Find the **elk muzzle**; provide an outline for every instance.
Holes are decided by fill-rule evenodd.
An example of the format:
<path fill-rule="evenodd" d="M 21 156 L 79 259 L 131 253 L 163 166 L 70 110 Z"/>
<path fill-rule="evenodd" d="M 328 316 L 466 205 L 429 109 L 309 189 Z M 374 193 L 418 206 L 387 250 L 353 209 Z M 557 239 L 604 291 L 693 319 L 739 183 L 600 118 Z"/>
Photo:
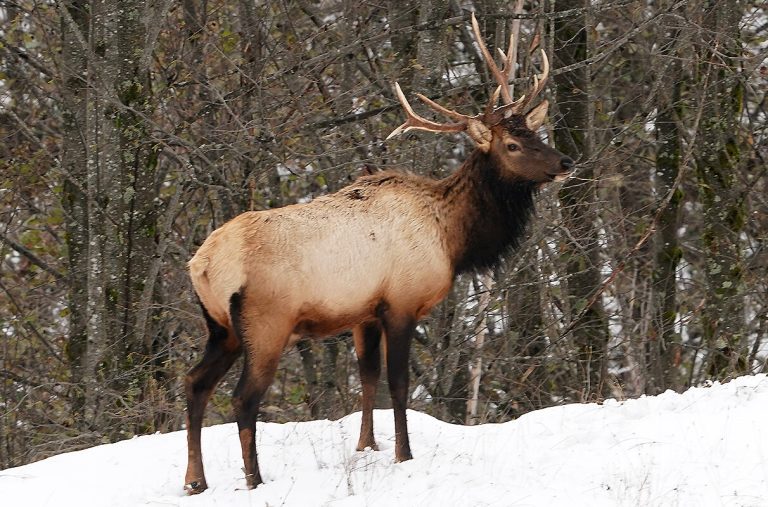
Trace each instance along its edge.
<path fill-rule="evenodd" d="M 560 160 L 560 170 L 558 173 L 550 175 L 554 181 L 560 182 L 565 180 L 569 177 L 575 166 L 575 161 L 571 158 L 567 156 L 563 156 Z"/>

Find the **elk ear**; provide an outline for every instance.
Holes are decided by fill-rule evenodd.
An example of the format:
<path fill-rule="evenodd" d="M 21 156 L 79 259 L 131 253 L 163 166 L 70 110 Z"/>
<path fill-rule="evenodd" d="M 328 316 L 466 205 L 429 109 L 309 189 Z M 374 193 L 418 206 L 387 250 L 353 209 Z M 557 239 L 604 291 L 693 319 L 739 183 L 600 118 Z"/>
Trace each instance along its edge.
<path fill-rule="evenodd" d="M 543 100 L 540 104 L 527 113 L 525 117 L 526 125 L 531 131 L 537 131 L 544 122 L 546 118 L 548 109 L 548 100 Z"/>
<path fill-rule="evenodd" d="M 493 135 L 491 131 L 484 123 L 473 118 L 470 118 L 468 122 L 466 131 L 476 144 L 480 150 L 486 153 L 490 150 L 491 143 Z"/>

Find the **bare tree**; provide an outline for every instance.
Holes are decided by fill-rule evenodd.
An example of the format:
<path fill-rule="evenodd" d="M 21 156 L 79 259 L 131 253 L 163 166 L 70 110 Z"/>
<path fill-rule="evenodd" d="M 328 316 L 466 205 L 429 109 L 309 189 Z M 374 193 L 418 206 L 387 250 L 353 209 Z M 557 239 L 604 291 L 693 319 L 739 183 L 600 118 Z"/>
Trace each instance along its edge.
<path fill-rule="evenodd" d="M 470 147 L 461 135 L 383 142 L 401 118 L 392 83 L 433 92 L 429 97 L 457 111 L 476 111 L 487 99 L 489 76 L 471 36 L 469 13 L 474 11 L 491 50 L 506 49 L 509 33 L 520 30 L 515 52 L 521 76 L 536 73 L 535 47 L 545 47 L 552 63 L 552 79 L 544 93 L 551 102 L 550 141 L 581 163 L 572 181 L 541 193 L 537 220 L 519 253 L 494 270 L 492 291 L 469 275 L 459 278 L 447 300 L 418 326 L 410 364 L 413 380 L 412 407 L 458 424 L 467 421 L 468 400 L 473 422 L 504 421 L 531 410 L 560 403 L 654 393 L 764 369 L 767 303 L 766 136 L 765 5 L 751 0 L 667 0 L 651 3 L 634 0 L 527 2 L 419 0 L 377 3 L 302 0 L 283 2 L 69 0 L 57 3 L 22 0 L 0 4 L 0 398 L 0 466 L 16 465 L 51 454 L 147 431 L 178 429 L 183 422 L 180 379 L 199 352 L 204 329 L 184 266 L 208 233 L 238 213 L 304 202 L 385 167 L 442 177 L 454 171 Z M 340 416 L 359 408 L 359 379 L 349 336 L 286 354 L 264 404 L 263 418 L 278 421 Z M 209 424 L 231 419 L 226 387 L 212 398 Z M 520 91 L 524 80 L 511 79 L 511 86 Z"/>
<path fill-rule="evenodd" d="M 568 304 L 571 317 L 574 321 L 570 329 L 575 343 L 581 385 L 578 389 L 580 399 L 587 400 L 602 396 L 606 391 L 607 352 L 608 336 L 607 322 L 601 299 L 590 300 L 600 284 L 600 244 L 598 238 L 596 209 L 596 163 L 594 159 L 593 118 L 590 67 L 579 63 L 586 61 L 590 54 L 587 9 L 584 14 L 555 21 L 555 62 L 562 67 L 577 65 L 573 71 L 557 75 L 555 79 L 560 117 L 555 129 L 555 143 L 562 150 L 583 163 L 579 175 L 565 184 L 560 193 L 564 228 L 568 230 L 563 255 L 567 276 Z M 589 2 L 575 1 L 557 1 L 556 10 L 563 11 L 588 7 Z"/>

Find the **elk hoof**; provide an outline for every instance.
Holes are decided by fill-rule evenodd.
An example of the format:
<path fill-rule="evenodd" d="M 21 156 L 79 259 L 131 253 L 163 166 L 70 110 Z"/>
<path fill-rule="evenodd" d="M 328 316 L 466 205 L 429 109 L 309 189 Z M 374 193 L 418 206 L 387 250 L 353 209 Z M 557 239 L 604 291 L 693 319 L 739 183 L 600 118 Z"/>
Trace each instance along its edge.
<path fill-rule="evenodd" d="M 412 459 L 412 456 L 409 450 L 407 453 L 396 453 L 396 457 L 395 461 L 398 462 L 402 462 L 407 461 Z"/>
<path fill-rule="evenodd" d="M 246 474 L 246 483 L 247 489 L 254 489 L 258 487 L 263 482 L 259 473 L 255 474 Z"/>
<path fill-rule="evenodd" d="M 201 493 L 207 489 L 207 485 L 204 480 L 200 481 L 192 481 L 184 485 L 184 489 L 188 495 L 195 495 Z"/>

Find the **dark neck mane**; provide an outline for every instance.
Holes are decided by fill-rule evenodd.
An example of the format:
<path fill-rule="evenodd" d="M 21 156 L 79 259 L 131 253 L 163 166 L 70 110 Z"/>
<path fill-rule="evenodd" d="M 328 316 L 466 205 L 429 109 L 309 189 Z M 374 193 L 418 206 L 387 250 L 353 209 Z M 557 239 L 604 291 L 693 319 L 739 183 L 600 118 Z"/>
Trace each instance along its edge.
<path fill-rule="evenodd" d="M 504 255 L 518 246 L 534 208 L 533 198 L 536 192 L 536 184 L 524 181 L 507 181 L 500 176 L 499 170 L 488 155 L 476 149 L 458 171 L 442 181 L 444 203 L 446 207 L 445 220 L 446 239 L 445 243 L 452 258 L 456 274 L 490 268 L 496 265 Z"/>

